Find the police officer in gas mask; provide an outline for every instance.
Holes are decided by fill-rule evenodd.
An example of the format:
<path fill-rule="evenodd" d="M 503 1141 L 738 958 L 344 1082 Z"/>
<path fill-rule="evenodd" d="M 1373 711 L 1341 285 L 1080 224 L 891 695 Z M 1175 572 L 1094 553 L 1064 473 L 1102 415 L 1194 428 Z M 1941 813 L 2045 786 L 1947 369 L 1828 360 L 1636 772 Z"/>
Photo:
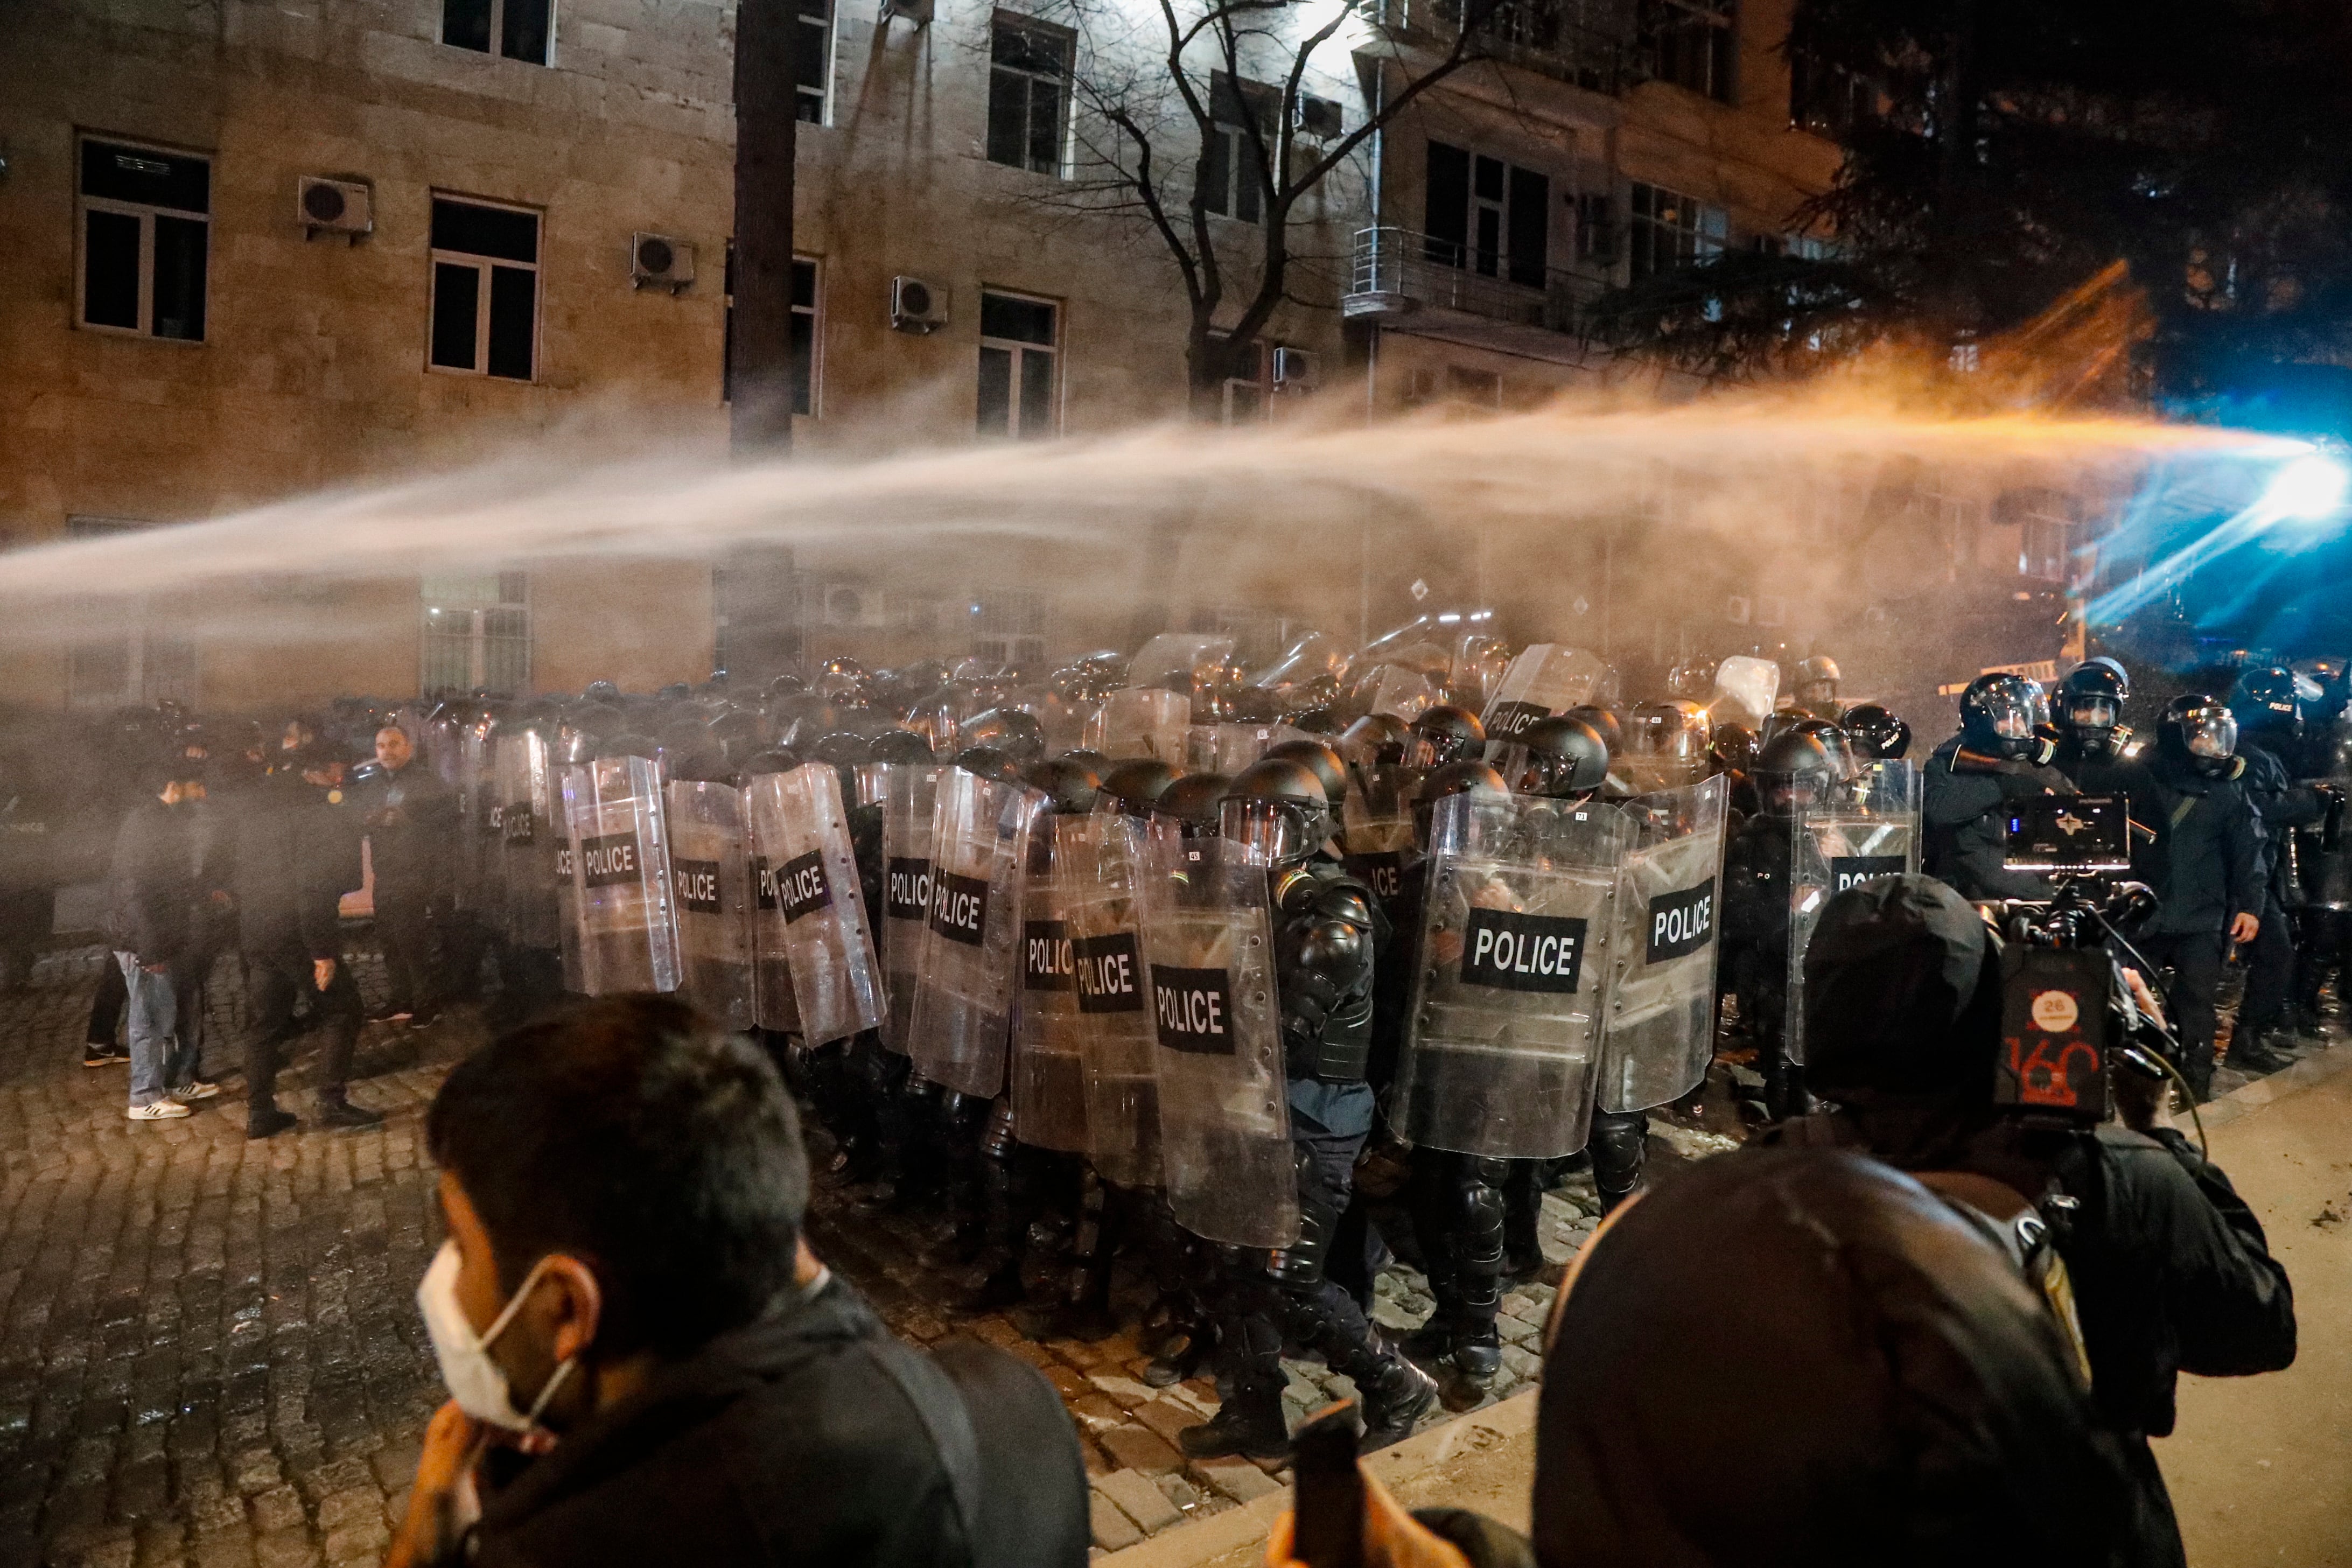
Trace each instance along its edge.
<path fill-rule="evenodd" d="M 2231 708 L 2239 723 L 2238 754 L 2246 763 L 2242 783 L 2263 834 L 2266 894 L 2257 936 L 2246 950 L 2247 981 L 2229 1057 L 2232 1068 L 2263 1074 L 2291 1065 L 2286 1014 L 2296 959 L 2293 914 L 2305 901 L 2296 865 L 2298 831 L 2321 826 L 2332 806 L 2326 786 L 2296 784 L 2288 759 L 2300 760 L 2306 724 L 2296 675 L 2273 665 L 2242 671 L 2232 695 Z"/>
<path fill-rule="evenodd" d="M 2125 1121 L 2077 1127 L 2005 1113 L 1990 1098 L 2003 1005 L 1999 943 L 1959 894 L 1927 877 L 1904 876 L 1868 882 L 1832 897 L 1805 954 L 1806 1036 L 1811 1080 L 1838 1110 L 1784 1124 L 1767 1138 L 1784 1144 L 1855 1147 L 1910 1173 L 2002 1231 L 2019 1251 L 2053 1244 L 2070 1284 L 2098 1415 L 2121 1438 L 2141 1493 L 2135 1563 L 2181 1563 L 2183 1556 L 2168 1494 L 2147 1440 L 2173 1431 L 2177 1373 L 2237 1376 L 2286 1367 L 2296 1352 L 2292 1288 L 2250 1208 L 2171 1122 L 2154 1087 L 2126 1072 L 2114 1079 Z"/>
<path fill-rule="evenodd" d="M 2053 722 L 2061 736 L 2053 764 L 2087 792 L 2105 794 L 2116 787 L 2119 769 L 2136 758 L 2141 748 L 2121 719 L 2129 693 L 2128 673 L 2119 660 L 2099 655 L 2077 666 L 2062 679 L 2053 698 Z"/>
<path fill-rule="evenodd" d="M 2073 783 L 2051 765 L 2059 740 L 2050 725 L 2047 700 L 2039 683 L 2021 676 L 1995 672 L 1972 680 L 1959 700 L 1960 731 L 1933 752 L 1923 778 L 1921 810 L 1924 842 L 1923 868 L 1972 899 L 2040 899 L 2049 894 L 2045 879 L 2003 868 L 2006 809 L 2015 799 L 2046 794 L 2074 794 Z"/>

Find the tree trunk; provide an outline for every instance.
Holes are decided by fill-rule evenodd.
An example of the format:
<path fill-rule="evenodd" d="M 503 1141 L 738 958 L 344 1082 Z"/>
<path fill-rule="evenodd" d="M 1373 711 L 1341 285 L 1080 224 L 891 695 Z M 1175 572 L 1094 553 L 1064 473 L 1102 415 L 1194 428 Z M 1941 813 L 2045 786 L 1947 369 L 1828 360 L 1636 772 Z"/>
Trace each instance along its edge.
<path fill-rule="evenodd" d="M 734 79 L 736 110 L 735 229 L 730 347 L 730 436 L 737 455 L 770 454 L 790 449 L 793 412 L 792 314 L 794 170 L 797 111 L 793 51 L 799 26 L 789 0 L 738 0 Z"/>

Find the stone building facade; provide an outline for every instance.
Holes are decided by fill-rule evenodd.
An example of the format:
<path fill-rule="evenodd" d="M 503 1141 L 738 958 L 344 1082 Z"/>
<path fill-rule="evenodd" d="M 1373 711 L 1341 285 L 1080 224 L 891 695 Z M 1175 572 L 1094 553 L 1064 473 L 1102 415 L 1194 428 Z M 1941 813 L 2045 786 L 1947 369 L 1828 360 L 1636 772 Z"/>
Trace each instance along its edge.
<path fill-rule="evenodd" d="M 728 247 L 732 195 L 731 4 L 680 0 L 21 0 L 1 67 L 0 545 L 202 520 L 318 489 L 450 470 L 520 447 L 653 445 L 724 458 Z M 796 219 L 808 328 L 802 449 L 843 454 L 1119 427 L 1182 412 L 1185 309 L 1170 258 L 1144 226 L 1070 199 L 1081 127 L 1054 86 L 1055 12 L 959 0 L 808 0 Z M 1790 212 L 1834 173 L 1834 146 L 1790 126 L 1783 0 L 1662 0 L 1681 29 L 1672 48 L 1625 33 L 1611 75 L 1554 39 L 1461 72 L 1374 141 L 1310 205 L 1297 247 L 1318 258 L 1266 338 L 1307 352 L 1323 399 L 1505 405 L 1611 372 L 1575 331 L 1574 303 L 1642 264 L 1788 231 Z M 698 678 L 727 652 L 730 592 L 704 564 L 603 571 L 538 562 L 348 592 L 349 637 L 288 654 L 262 637 L 193 647 L 129 613 L 121 635 L 0 653 L 0 697 L 96 707 L 179 694 L 215 707 L 476 685 L 530 690 Z M 807 651 L 1051 653 L 1054 584 L 1025 567 L 1013 593 L 976 563 L 951 600 L 898 593 L 886 563 L 800 558 L 736 571 L 734 593 L 804 628 Z M 1368 89 L 1342 50 L 1315 79 L 1350 127 L 1367 114 Z M 1059 124 L 1051 149 L 1002 146 L 1008 92 Z M 1273 408 L 1272 357 L 1229 406 L 1242 419 Z M 1365 13 L 1364 28 L 1407 40 L 1406 67 L 1425 19 Z M 1219 243 L 1247 248 L 1251 228 L 1220 217 Z M 1458 247 L 1433 263 L 1433 225 Z"/>

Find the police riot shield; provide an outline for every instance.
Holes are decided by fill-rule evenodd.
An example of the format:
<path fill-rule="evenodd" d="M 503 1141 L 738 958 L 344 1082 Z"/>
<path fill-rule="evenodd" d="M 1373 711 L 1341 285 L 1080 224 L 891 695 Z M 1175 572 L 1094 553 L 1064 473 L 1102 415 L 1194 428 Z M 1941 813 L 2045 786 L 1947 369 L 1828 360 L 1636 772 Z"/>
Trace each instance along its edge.
<path fill-rule="evenodd" d="M 882 1026 L 889 1015 L 885 981 L 868 920 L 838 773 L 830 766 L 814 763 L 784 773 L 755 775 L 745 787 L 751 847 L 770 889 L 758 918 L 782 952 L 797 1005 L 798 1031 L 814 1047 Z"/>
<path fill-rule="evenodd" d="M 1160 689 L 1129 688 L 1109 693 L 1086 722 L 1081 742 L 1086 748 L 1115 759 L 1148 757 L 1181 766 L 1191 711 L 1190 693 Z"/>
<path fill-rule="evenodd" d="M 561 945 L 556 876 L 562 841 L 551 769 L 551 744 L 545 733 L 524 728 L 499 736 L 496 744 L 496 796 L 502 802 L 499 843 L 504 860 L 504 934 L 518 947 L 553 952 Z"/>
<path fill-rule="evenodd" d="M 1146 972 L 1150 994 L 1164 1182 L 1171 1207 L 1182 1227 L 1212 1242 L 1259 1249 L 1289 1246 L 1299 1237 L 1297 1179 L 1289 1130 L 1286 1071 L 1272 946 L 1267 868 L 1249 858 L 1240 845 L 1215 839 L 1161 840 L 1150 846 L 1140 883 Z"/>
<path fill-rule="evenodd" d="M 942 771 L 937 784 L 933 825 L 930 904 L 918 964 L 908 1044 L 916 1072 L 951 1089 L 987 1100 L 1004 1088 L 1006 1046 L 1019 972 L 1023 894 L 1031 834 L 1048 800 L 1039 792 L 951 768 Z"/>
<path fill-rule="evenodd" d="M 1614 806 L 1521 796 L 1496 797 L 1465 794 L 1441 801 L 1433 817 L 1418 965 L 1391 1117 L 1401 1134 L 1414 1144 L 1485 1157 L 1551 1159 L 1582 1148 L 1589 1128 L 1612 949 L 1612 919 L 1622 860 L 1633 836 L 1628 821 Z"/>
<path fill-rule="evenodd" d="M 1794 812 L 1790 890 L 1790 907 L 1785 1038 L 1790 1061 L 1803 1064 L 1803 960 L 1811 936 L 1827 900 L 1847 888 L 1877 878 L 1918 871 L 1920 857 L 1918 836 L 1920 782 L 1916 769 L 1906 760 L 1865 763 L 1851 780 L 1830 785 L 1824 797 L 1809 805 L 1800 802 Z"/>
<path fill-rule="evenodd" d="M 572 995 L 585 994 L 584 971 L 582 954 L 578 891 L 574 875 L 578 848 L 564 812 L 559 808 L 554 815 L 554 830 L 559 838 L 552 870 L 555 886 L 562 991 Z M 585 771 L 577 764 L 557 770 L 554 798 L 559 805 L 565 798 L 570 774 Z"/>
<path fill-rule="evenodd" d="M 751 924 L 751 871 L 747 849 L 742 794 L 732 784 L 679 780 L 666 786 L 670 879 L 680 954 L 679 994 L 734 1031 L 750 1029 L 756 1021 Z"/>
<path fill-rule="evenodd" d="M 1393 923 L 1406 899 L 1406 877 L 1418 874 L 1419 860 L 1412 807 L 1423 774 L 1420 769 L 1388 763 L 1349 763 L 1348 790 L 1340 806 L 1339 838 L 1347 871 L 1370 888 Z"/>
<path fill-rule="evenodd" d="M 1070 929 L 1067 877 L 1063 868 L 1062 829 L 1070 829 L 1073 846 L 1089 817 L 1051 815 L 1038 821 L 1031 837 L 1027 875 L 1024 882 L 1020 984 L 1013 1039 L 1011 1092 L 1015 1133 L 1023 1142 L 1044 1149 L 1082 1153 L 1087 1149 L 1085 1043 L 1080 1011 L 1075 939 Z"/>
<path fill-rule="evenodd" d="M 1510 663 L 1482 716 L 1492 758 L 1496 747 L 1513 740 L 1533 723 L 1592 701 L 1607 677 L 1607 665 L 1596 655 L 1565 645 L 1534 644 L 1522 650 Z"/>
<path fill-rule="evenodd" d="M 1259 760 L 1275 745 L 1312 737 L 1290 725 L 1276 722 L 1256 723 L 1230 722 L 1191 726 L 1186 732 L 1182 766 L 1186 772 L 1213 772 L 1234 775 Z"/>
<path fill-rule="evenodd" d="M 1634 836 L 1619 874 L 1596 1106 L 1609 1112 L 1638 1111 L 1678 1099 L 1701 1083 L 1713 1056 L 1720 905 L 1718 892 L 1727 820 L 1727 780 L 1720 775 L 1685 788 L 1645 795 L 1620 805 Z"/>
<path fill-rule="evenodd" d="M 567 775 L 564 805 L 567 826 L 575 847 L 573 871 L 583 993 L 589 995 L 677 991 L 680 979 L 680 958 L 669 871 L 664 802 L 654 763 L 644 758 L 622 756 L 588 763 Z"/>
<path fill-rule="evenodd" d="M 497 930 L 502 919 L 504 878 L 503 829 L 504 803 L 500 797 L 497 771 L 497 742 L 490 721 L 477 720 L 461 731 L 459 764 L 461 827 L 453 878 L 453 907 L 472 913 L 479 922 Z"/>
<path fill-rule="evenodd" d="M 1086 1111 L 1087 1155 L 1102 1180 L 1133 1188 L 1159 1184 L 1161 1166 L 1154 1035 L 1144 959 L 1139 879 L 1149 827 L 1119 813 L 1055 818 L 1055 875 L 1070 940 Z"/>
<path fill-rule="evenodd" d="M 920 765 L 868 764 L 878 776 L 883 808 L 883 847 L 886 884 L 878 946 L 887 985 L 888 1016 L 884 1042 L 891 1050 L 907 1055 L 921 948 L 929 908 L 933 816 L 939 768 Z"/>
<path fill-rule="evenodd" d="M 2294 869 L 2308 905 L 2315 910 L 2335 911 L 2352 910 L 2352 835 L 2345 830 L 2342 806 L 2332 804 L 2320 823 L 2297 831 Z M 2318 782 L 2333 785 L 2339 794 L 2352 794 L 2352 721 L 2339 719 L 2332 723 L 2314 751 Z"/>

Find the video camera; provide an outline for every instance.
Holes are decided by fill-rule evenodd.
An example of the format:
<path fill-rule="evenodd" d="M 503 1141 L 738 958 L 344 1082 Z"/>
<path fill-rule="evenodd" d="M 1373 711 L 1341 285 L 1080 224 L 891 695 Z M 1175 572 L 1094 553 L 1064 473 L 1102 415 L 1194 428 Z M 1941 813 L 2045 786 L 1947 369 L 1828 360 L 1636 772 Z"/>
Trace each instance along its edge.
<path fill-rule="evenodd" d="M 2128 803 L 2123 796 L 2044 795 L 2017 801 L 2008 810 L 2004 865 L 2009 869 L 2049 874 L 2055 885 L 2050 899 L 1999 900 L 1985 908 L 2006 944 L 2001 953 L 2002 1010 L 1993 1100 L 2021 1115 L 2094 1124 L 2105 1120 L 2112 1106 L 2111 1069 L 2118 1066 L 2158 1083 L 2169 1076 L 2162 1060 L 2168 1037 L 2137 1006 L 2106 941 L 2155 911 L 2158 900 L 2146 885 L 2115 877 L 2131 869 Z"/>

